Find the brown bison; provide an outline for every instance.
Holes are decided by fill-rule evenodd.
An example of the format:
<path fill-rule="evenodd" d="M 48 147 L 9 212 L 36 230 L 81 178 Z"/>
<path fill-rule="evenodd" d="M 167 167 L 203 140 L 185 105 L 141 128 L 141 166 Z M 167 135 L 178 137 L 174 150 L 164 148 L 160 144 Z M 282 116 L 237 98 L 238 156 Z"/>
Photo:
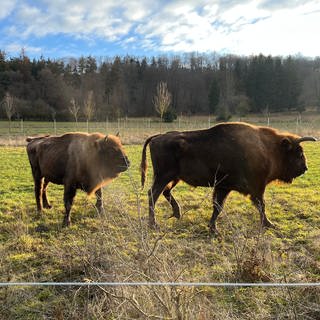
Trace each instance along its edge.
<path fill-rule="evenodd" d="M 223 207 L 225 199 L 233 189 L 245 195 L 249 195 L 253 203 L 259 211 L 262 227 L 273 227 L 273 225 L 266 216 L 265 211 L 264 194 L 267 184 L 276 179 L 290 184 L 293 179 L 303 174 L 307 169 L 305 157 L 300 143 L 304 141 L 316 141 L 314 137 L 301 137 L 287 133 L 281 133 L 274 129 L 267 127 L 260 127 L 244 123 L 222 123 L 206 130 L 179 132 L 175 131 L 149 137 L 145 142 L 142 153 L 141 170 L 141 178 L 142 186 L 144 185 L 147 165 L 146 160 L 146 148 L 149 143 L 154 173 L 154 179 L 152 187 L 148 192 L 149 200 L 149 225 L 154 228 L 156 224 L 154 213 L 155 204 L 161 192 L 173 208 L 173 217 L 180 218 L 180 206 L 170 192 L 177 184 L 181 180 L 192 186 L 213 187 L 213 212 L 209 225 L 211 232 L 216 232 L 216 220 Z"/>
<path fill-rule="evenodd" d="M 27 138 L 27 151 L 33 175 L 37 208 L 39 212 L 44 208 L 51 208 L 46 195 L 47 187 L 49 182 L 57 184 L 64 185 L 64 197 L 65 213 L 63 225 L 67 227 L 70 223 L 70 211 L 77 189 L 83 189 L 88 195 L 95 193 L 97 198 L 96 206 L 100 212 L 102 209 L 102 198 L 101 187 L 109 182 L 129 167 L 129 161 L 124 151 L 120 140 L 117 136 L 109 135 L 106 136 L 99 133 L 88 134 L 84 133 L 68 133 L 60 136 L 47 136 L 32 138 Z"/>

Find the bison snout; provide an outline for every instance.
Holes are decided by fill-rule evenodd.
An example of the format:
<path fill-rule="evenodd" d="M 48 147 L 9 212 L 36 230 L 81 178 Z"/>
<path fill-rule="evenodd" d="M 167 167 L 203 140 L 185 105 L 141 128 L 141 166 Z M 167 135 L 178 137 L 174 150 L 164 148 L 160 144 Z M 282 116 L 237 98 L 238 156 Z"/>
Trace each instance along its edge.
<path fill-rule="evenodd" d="M 305 165 L 303 165 L 297 173 L 298 176 L 303 175 L 308 169 L 309 168 Z"/>
<path fill-rule="evenodd" d="M 130 166 L 130 159 L 129 161 L 128 157 L 125 156 L 125 162 L 127 167 L 129 168 Z"/>
<path fill-rule="evenodd" d="M 123 156 L 123 162 L 119 167 L 120 171 L 122 172 L 127 170 L 130 166 L 130 162 L 127 156 Z"/>

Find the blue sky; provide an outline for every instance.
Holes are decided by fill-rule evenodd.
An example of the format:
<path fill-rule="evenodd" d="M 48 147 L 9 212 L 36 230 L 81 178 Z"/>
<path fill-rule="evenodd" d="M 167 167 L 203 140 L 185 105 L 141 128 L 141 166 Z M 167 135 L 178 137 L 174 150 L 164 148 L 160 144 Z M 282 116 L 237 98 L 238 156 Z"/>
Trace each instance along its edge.
<path fill-rule="evenodd" d="M 153 1 L 147 0 L 37 0 L 1 0 L 0 13 L 0 49 L 6 52 L 8 56 L 18 56 L 22 47 L 29 57 L 59 58 L 89 56 L 102 57 L 120 55 L 149 56 L 167 54 L 179 54 L 187 52 L 209 53 L 213 52 L 243 55 L 259 54 L 259 53 L 284 56 L 300 54 L 311 57 L 320 56 L 320 0 L 306 0 L 210 0 Z"/>

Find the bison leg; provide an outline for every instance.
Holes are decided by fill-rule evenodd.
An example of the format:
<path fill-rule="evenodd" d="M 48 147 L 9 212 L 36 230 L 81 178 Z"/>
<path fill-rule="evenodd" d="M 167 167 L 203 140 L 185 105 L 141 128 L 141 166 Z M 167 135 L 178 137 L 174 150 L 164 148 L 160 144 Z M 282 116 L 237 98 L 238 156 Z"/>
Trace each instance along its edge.
<path fill-rule="evenodd" d="M 96 200 L 96 205 L 95 205 L 98 210 L 99 213 L 102 213 L 103 211 L 102 190 L 101 188 L 99 189 L 95 192 L 95 193 L 97 201 Z"/>
<path fill-rule="evenodd" d="M 41 193 L 42 195 L 42 180 L 41 171 L 39 167 L 38 161 L 36 153 L 33 149 L 28 149 L 27 147 L 27 151 L 30 164 L 33 178 L 34 180 L 34 192 L 36 200 L 37 208 L 39 214 L 42 210 Z"/>
<path fill-rule="evenodd" d="M 64 227 L 68 227 L 70 225 L 71 221 L 70 216 L 70 212 L 73 202 L 73 200 L 76 194 L 76 188 L 73 186 L 65 186 L 64 191 L 64 196 L 65 214 L 63 224 Z"/>
<path fill-rule="evenodd" d="M 209 229 L 210 233 L 217 233 L 216 224 L 216 220 L 221 211 L 222 211 L 224 203 L 226 198 L 230 192 L 230 190 L 225 189 L 221 189 L 215 188 L 213 194 L 213 213 L 210 220 L 209 225 Z"/>
<path fill-rule="evenodd" d="M 42 197 L 43 207 L 49 209 L 52 207 L 49 203 L 48 201 L 46 191 L 47 193 L 47 187 L 49 183 L 49 181 L 45 179 L 44 180 L 42 192 Z"/>
<path fill-rule="evenodd" d="M 39 213 L 42 211 L 42 201 L 41 203 L 42 187 L 43 179 L 40 177 L 36 175 L 34 175 L 34 188 L 36 201 L 38 214 Z"/>
<path fill-rule="evenodd" d="M 149 204 L 149 225 L 151 228 L 155 228 L 156 224 L 154 210 L 156 202 L 166 186 L 167 186 L 168 182 L 172 181 L 172 179 L 167 179 L 163 178 L 159 179 L 155 178 L 154 182 L 152 186 L 148 192 Z"/>
<path fill-rule="evenodd" d="M 274 228 L 275 226 L 267 217 L 265 213 L 265 203 L 263 197 L 264 196 L 252 196 L 251 199 L 253 203 L 258 210 L 260 214 L 260 216 L 261 226 L 264 228 Z"/>
<path fill-rule="evenodd" d="M 176 180 L 167 185 L 166 189 L 163 192 L 164 197 L 165 197 L 170 204 L 173 210 L 173 214 L 169 218 L 174 217 L 178 219 L 179 219 L 181 215 L 180 212 L 180 207 L 178 203 L 175 199 L 171 193 L 171 191 L 176 185 L 179 181 L 180 180 Z"/>

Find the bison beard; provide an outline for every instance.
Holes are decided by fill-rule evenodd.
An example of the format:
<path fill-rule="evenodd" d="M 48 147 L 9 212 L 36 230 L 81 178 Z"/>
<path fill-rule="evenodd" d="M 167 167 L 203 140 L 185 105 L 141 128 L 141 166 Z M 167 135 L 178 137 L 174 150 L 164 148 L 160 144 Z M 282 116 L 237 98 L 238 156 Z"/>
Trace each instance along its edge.
<path fill-rule="evenodd" d="M 300 143 L 304 141 L 316 141 L 313 137 L 301 137 L 287 133 L 281 133 L 274 129 L 267 127 L 260 127 L 244 123 L 222 123 L 206 130 L 180 132 L 174 131 L 149 137 L 145 142 L 142 153 L 141 170 L 141 182 L 144 187 L 147 166 L 146 155 L 146 148 L 149 143 L 154 175 L 153 185 L 148 192 L 149 200 L 149 225 L 154 228 L 156 224 L 154 212 L 156 202 L 161 192 L 172 207 L 174 217 L 180 218 L 180 208 L 178 203 L 172 195 L 171 191 L 177 183 L 181 180 L 193 186 L 213 187 L 213 212 L 209 225 L 211 232 L 216 232 L 216 220 L 223 207 L 226 198 L 231 191 L 237 191 L 245 195 L 249 195 L 260 214 L 261 226 L 266 227 L 274 226 L 265 215 L 264 191 L 268 183 L 275 180 L 291 183 L 293 179 L 301 175 L 307 170 L 306 161 Z"/>
<path fill-rule="evenodd" d="M 49 182 L 64 185 L 64 197 L 65 213 L 63 225 L 70 226 L 70 212 L 77 189 L 81 189 L 90 194 L 95 193 L 97 199 L 96 206 L 99 211 L 103 209 L 101 187 L 117 177 L 122 172 L 126 170 L 130 164 L 128 159 L 123 149 L 119 138 L 111 135 L 107 136 L 97 133 L 90 134 L 80 133 L 68 133 L 61 136 L 47 136 L 32 138 L 27 138 L 27 152 L 33 175 L 34 181 L 36 202 L 38 211 L 41 212 L 43 208 L 51 208 L 46 195 L 47 187 Z"/>

